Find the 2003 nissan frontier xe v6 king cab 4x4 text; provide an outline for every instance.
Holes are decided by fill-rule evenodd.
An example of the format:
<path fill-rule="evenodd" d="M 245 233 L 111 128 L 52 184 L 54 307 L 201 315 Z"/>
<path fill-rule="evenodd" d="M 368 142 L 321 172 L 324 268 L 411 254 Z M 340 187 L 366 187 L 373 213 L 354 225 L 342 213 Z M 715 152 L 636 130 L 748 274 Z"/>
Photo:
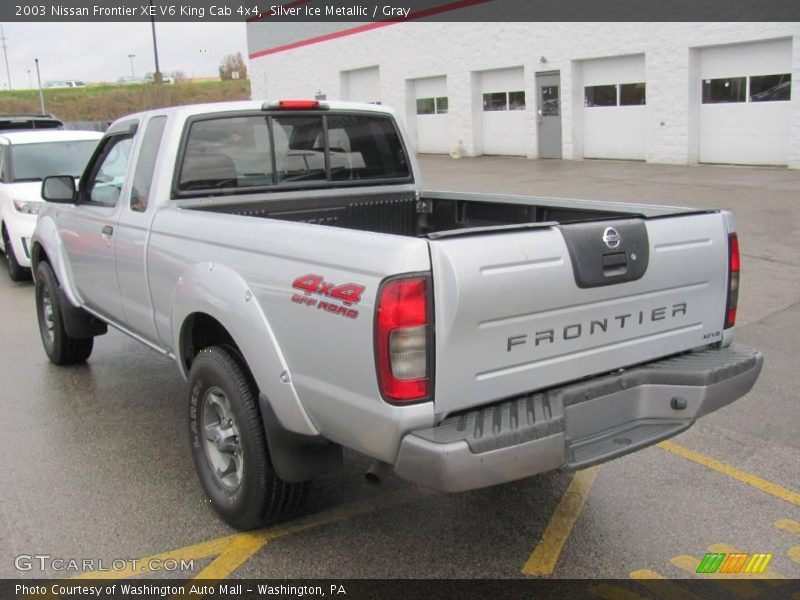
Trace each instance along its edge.
<path fill-rule="evenodd" d="M 247 529 L 287 517 L 303 502 L 311 479 L 339 466 L 344 447 L 374 458 L 374 474 L 391 467 L 403 479 L 443 491 L 462 491 L 506 482 L 559 468 L 580 469 L 652 444 L 686 430 L 697 418 L 729 403 L 751 390 L 763 364 L 760 352 L 733 344 L 739 272 L 738 244 L 732 215 L 726 211 L 425 190 L 405 131 L 392 110 L 375 105 L 309 101 L 250 102 L 175 107 L 132 115 L 116 121 L 104 136 L 77 186 L 72 177 L 49 177 L 42 183 L 45 200 L 31 245 L 38 319 L 45 351 L 56 365 L 85 361 L 108 323 L 174 360 L 188 384 L 187 414 L 193 458 L 204 489 L 218 513 L 233 527 Z"/>

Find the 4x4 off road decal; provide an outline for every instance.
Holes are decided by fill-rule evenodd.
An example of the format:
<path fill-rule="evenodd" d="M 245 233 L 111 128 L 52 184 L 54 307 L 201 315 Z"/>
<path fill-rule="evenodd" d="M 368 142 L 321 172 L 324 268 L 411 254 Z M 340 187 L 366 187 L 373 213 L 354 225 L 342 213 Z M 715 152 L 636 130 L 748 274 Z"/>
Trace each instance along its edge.
<path fill-rule="evenodd" d="M 352 319 L 358 318 L 360 312 L 351 306 L 359 302 L 366 287 L 351 283 L 338 285 L 325 281 L 322 276 L 310 274 L 296 278 L 293 283 L 293 288 L 304 291 L 303 295 L 295 292 L 292 297 L 292 302 L 316 308 L 331 314 L 339 315 Z M 316 299 L 311 295 L 320 295 L 326 299 Z"/>

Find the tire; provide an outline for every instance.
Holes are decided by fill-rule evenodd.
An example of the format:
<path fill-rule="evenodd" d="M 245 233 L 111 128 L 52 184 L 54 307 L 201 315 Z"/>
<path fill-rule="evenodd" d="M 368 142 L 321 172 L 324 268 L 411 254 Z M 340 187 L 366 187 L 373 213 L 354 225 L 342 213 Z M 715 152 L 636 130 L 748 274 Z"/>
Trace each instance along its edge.
<path fill-rule="evenodd" d="M 36 274 L 35 293 L 37 316 L 41 338 L 46 353 L 51 362 L 58 365 L 67 365 L 85 362 L 92 353 L 94 337 L 78 339 L 69 336 L 64 326 L 59 299 L 59 284 L 48 262 L 43 262 L 38 265 Z"/>
<path fill-rule="evenodd" d="M 28 268 L 22 267 L 18 262 L 12 245 L 5 226 L 3 226 L 2 231 L 3 241 L 5 249 L 5 260 L 9 277 L 16 282 L 28 280 L 31 278 L 31 270 Z"/>
<path fill-rule="evenodd" d="M 189 376 L 189 431 L 192 454 L 201 484 L 214 509 L 226 523 L 239 530 L 247 530 L 283 520 L 299 511 L 304 504 L 308 493 L 308 482 L 290 483 L 281 479 L 272 466 L 257 400 L 258 396 L 256 388 L 236 353 L 226 348 L 213 346 L 201 351 L 192 364 Z"/>

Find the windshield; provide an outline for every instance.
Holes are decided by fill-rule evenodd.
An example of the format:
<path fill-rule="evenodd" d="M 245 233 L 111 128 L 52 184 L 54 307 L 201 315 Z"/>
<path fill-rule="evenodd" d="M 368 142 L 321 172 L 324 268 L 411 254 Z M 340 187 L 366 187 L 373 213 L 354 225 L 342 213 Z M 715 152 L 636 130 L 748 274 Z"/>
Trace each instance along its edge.
<path fill-rule="evenodd" d="M 97 145 L 98 140 L 82 140 L 80 141 L 66 141 L 15 145 L 11 147 L 12 181 L 36 181 L 52 175 L 70 175 L 78 178 L 82 173 L 86 164 Z"/>

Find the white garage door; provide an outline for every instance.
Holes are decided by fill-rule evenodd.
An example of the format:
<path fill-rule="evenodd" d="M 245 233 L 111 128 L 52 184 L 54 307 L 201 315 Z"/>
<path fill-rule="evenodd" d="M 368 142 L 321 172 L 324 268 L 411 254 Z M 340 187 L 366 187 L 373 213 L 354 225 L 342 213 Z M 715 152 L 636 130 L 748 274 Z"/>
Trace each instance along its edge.
<path fill-rule="evenodd" d="M 450 152 L 448 121 L 448 102 L 446 76 L 414 80 L 414 92 L 416 100 L 416 119 L 417 147 L 419 153 L 433 153 L 446 154 Z"/>
<path fill-rule="evenodd" d="M 705 48 L 700 51 L 700 108 L 699 161 L 709 163 L 768 165 L 786 165 L 787 159 L 791 88 L 791 39 Z"/>
<path fill-rule="evenodd" d="M 481 124 L 483 154 L 492 155 L 508 155 L 525 156 L 527 152 L 527 119 L 523 67 L 486 71 L 481 72 L 479 77 L 482 102 Z"/>
<path fill-rule="evenodd" d="M 341 72 L 341 78 L 342 98 L 346 100 L 380 104 L 380 84 L 379 67 L 375 66 Z"/>
<path fill-rule="evenodd" d="M 583 113 L 584 155 L 587 158 L 633 159 L 642 161 L 645 157 L 646 133 L 646 83 L 644 54 L 582 61 L 584 105 Z"/>

